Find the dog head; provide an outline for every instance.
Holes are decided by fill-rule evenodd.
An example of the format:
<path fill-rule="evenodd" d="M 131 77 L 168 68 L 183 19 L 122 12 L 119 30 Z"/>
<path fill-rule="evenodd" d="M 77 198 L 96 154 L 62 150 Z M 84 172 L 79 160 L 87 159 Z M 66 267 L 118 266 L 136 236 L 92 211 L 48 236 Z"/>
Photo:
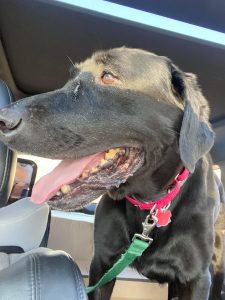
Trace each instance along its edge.
<path fill-rule="evenodd" d="M 129 49 L 124 47 L 95 53 L 92 57 L 81 63 L 73 65 L 70 78 L 62 89 L 51 92 L 26 98 L 0 110 L 0 139 L 12 148 L 24 152 L 55 159 L 64 160 L 53 175 L 60 177 L 63 172 L 70 174 L 52 188 L 45 200 L 52 198 L 62 185 L 72 185 L 72 190 L 55 200 L 59 207 L 71 208 L 77 205 L 73 199 L 78 194 L 82 204 L 92 200 L 90 195 L 91 191 L 101 192 L 106 189 L 110 191 L 112 197 L 121 198 L 128 193 L 137 192 L 139 182 L 145 177 L 151 176 L 164 162 L 169 151 L 178 154 L 174 160 L 174 168 L 182 161 L 183 165 L 193 172 L 197 161 L 212 148 L 214 136 L 209 123 L 209 110 L 208 105 L 199 88 L 194 76 L 181 71 L 169 59 L 138 49 Z M 78 170 L 75 177 L 72 168 Z M 86 196 L 82 201 L 81 194 Z M 48 181 L 42 181 L 47 185 Z"/>

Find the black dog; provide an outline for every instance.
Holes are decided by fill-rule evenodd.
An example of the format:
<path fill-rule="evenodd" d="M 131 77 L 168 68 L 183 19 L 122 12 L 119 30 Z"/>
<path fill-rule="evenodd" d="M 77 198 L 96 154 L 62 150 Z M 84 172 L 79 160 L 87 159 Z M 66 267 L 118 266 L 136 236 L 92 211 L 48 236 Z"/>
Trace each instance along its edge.
<path fill-rule="evenodd" d="M 167 191 L 171 181 L 184 166 L 190 171 L 190 175 L 171 205 L 172 221 L 168 226 L 156 228 L 150 233 L 154 243 L 132 265 L 142 274 L 152 280 L 170 283 L 169 300 L 177 296 L 181 300 L 198 300 L 219 299 L 223 280 L 224 239 L 223 234 L 225 227 L 224 206 L 220 204 L 218 188 L 213 174 L 211 161 L 208 153 L 214 142 L 214 135 L 208 121 L 209 113 L 208 105 L 199 88 L 193 75 L 182 72 L 169 59 L 136 49 L 119 48 L 96 53 L 89 59 L 73 67 L 70 79 L 62 89 L 52 92 L 27 98 L 0 111 L 0 137 L 10 148 L 49 158 L 64 159 L 61 163 L 51 174 L 40 181 L 34 189 L 32 197 L 34 202 L 48 201 L 55 208 L 70 210 L 82 206 L 100 194 L 105 194 L 97 208 L 95 227 L 95 254 L 91 265 L 90 284 L 95 284 L 129 246 L 135 233 L 141 233 L 143 220 L 149 212 L 141 210 L 126 200 L 125 196 L 129 195 L 141 201 L 151 201 Z M 90 299 L 110 299 L 115 280 L 90 294 Z M 211 280 L 209 269 L 211 265 L 213 275 Z"/>

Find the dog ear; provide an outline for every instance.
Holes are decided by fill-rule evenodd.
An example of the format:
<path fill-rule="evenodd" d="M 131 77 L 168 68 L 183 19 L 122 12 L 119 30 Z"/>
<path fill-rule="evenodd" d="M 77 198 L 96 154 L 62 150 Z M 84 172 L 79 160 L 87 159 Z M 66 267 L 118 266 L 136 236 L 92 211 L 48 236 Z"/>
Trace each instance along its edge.
<path fill-rule="evenodd" d="M 194 172 L 196 162 L 205 154 L 210 150 L 213 145 L 214 141 L 214 134 L 209 123 L 209 107 L 207 101 L 202 94 L 197 82 L 196 76 L 192 74 L 182 72 L 176 67 L 173 64 L 171 70 L 171 75 L 173 91 L 175 95 L 178 100 L 183 102 L 184 107 L 184 111 L 179 140 L 179 148 L 181 159 L 184 165 L 190 172 Z"/>

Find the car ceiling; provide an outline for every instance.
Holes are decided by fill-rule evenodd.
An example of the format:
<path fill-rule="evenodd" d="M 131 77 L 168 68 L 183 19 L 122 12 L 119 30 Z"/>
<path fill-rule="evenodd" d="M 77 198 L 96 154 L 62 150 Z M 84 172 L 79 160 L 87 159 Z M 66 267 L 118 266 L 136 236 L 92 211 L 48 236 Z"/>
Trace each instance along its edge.
<path fill-rule="evenodd" d="M 225 160 L 225 153 L 220 149 L 225 149 L 225 46 L 171 34 L 164 30 L 157 30 L 151 27 L 138 25 L 134 22 L 124 21 L 109 17 L 76 7 L 76 0 L 73 1 L 75 6 L 63 4 L 56 1 L 26 0 L 21 1 L 15 0 L 0 0 L 0 35 L 13 76 L 18 88 L 27 94 L 35 94 L 55 89 L 63 86 L 67 79 L 70 65 L 69 57 L 74 61 L 78 62 L 84 59 L 96 50 L 122 46 L 136 47 L 145 49 L 171 58 L 182 70 L 197 74 L 204 93 L 210 103 L 211 109 L 211 119 L 217 134 L 216 146 L 212 152 L 217 161 Z M 133 1 L 111 1 L 186 22 L 220 31 L 225 33 L 225 2 L 217 0 L 198 0 L 198 6 L 194 0 L 184 3 L 186 1 L 170 1 L 171 5 L 165 4 L 165 0 L 151 1 Z"/>
<path fill-rule="evenodd" d="M 181 21 L 192 24 L 222 32 L 225 32 L 225 1 L 219 0 L 188 0 L 190 1 L 172 0 L 168 1 L 162 0 L 126 0 L 109 0 L 112 2 L 120 4 L 141 10 Z"/>

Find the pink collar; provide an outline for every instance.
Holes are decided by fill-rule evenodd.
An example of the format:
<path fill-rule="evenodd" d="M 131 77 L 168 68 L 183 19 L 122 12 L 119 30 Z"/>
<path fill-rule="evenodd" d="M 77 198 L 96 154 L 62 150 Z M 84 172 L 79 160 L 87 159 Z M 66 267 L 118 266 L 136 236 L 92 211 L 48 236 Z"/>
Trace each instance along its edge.
<path fill-rule="evenodd" d="M 180 191 L 182 184 L 188 178 L 189 174 L 190 173 L 188 169 L 184 168 L 177 175 L 171 183 L 170 185 L 173 188 L 169 188 L 167 194 L 163 197 L 157 200 L 152 201 L 147 203 L 145 202 L 140 202 L 136 200 L 129 196 L 126 196 L 126 199 L 130 202 L 136 206 L 137 206 L 142 210 L 151 210 L 155 205 L 155 209 L 159 210 L 166 206 L 177 196 Z"/>

